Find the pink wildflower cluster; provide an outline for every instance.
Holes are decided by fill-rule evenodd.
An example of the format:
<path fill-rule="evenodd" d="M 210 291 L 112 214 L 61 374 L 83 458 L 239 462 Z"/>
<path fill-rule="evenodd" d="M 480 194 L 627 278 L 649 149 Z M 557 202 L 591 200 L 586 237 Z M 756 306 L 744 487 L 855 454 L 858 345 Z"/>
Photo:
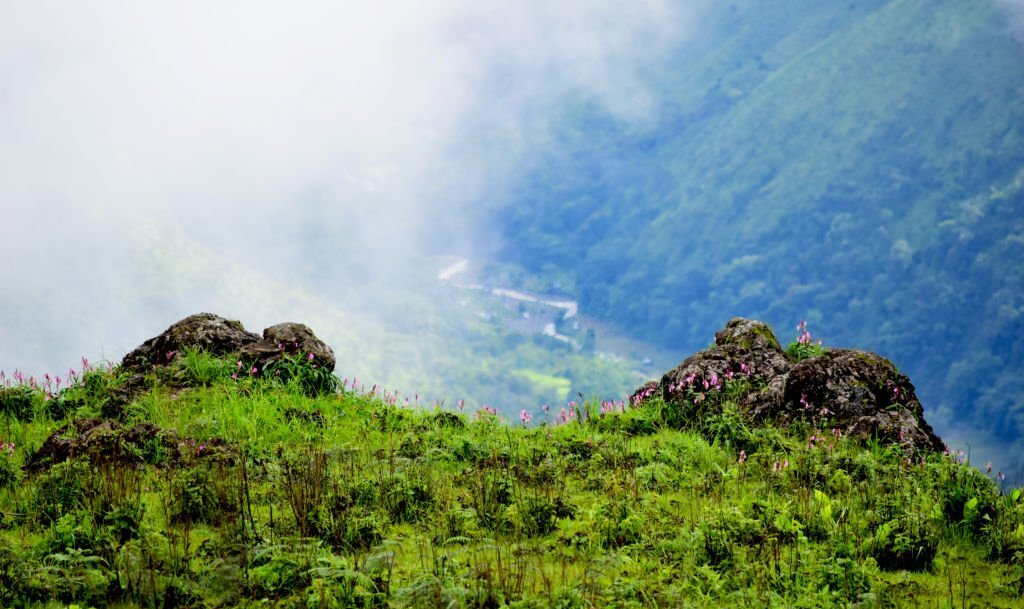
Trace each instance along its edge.
<path fill-rule="evenodd" d="M 738 460 L 738 464 L 742 465 L 746 462 L 747 458 L 747 454 L 745 450 L 741 450 L 739 454 Z"/>
<path fill-rule="evenodd" d="M 484 404 L 475 414 L 475 417 L 479 420 L 490 420 L 498 416 L 498 409 L 489 405 Z"/>
<path fill-rule="evenodd" d="M 803 394 L 800 399 L 800 403 L 803 407 L 804 411 L 814 416 L 826 417 L 833 413 L 827 407 L 823 406 L 816 410 L 807 399 L 807 395 Z"/>
<path fill-rule="evenodd" d="M 695 371 L 685 378 L 669 385 L 668 389 L 670 393 L 683 392 L 690 390 L 697 392 L 704 392 L 712 390 L 722 390 L 725 386 L 725 382 L 740 377 L 749 378 L 752 374 L 751 368 L 745 363 L 741 362 L 739 366 L 739 372 L 729 369 L 721 376 L 715 371 L 711 371 L 710 374 L 704 374 L 698 375 Z"/>
<path fill-rule="evenodd" d="M 837 428 L 833 428 L 831 434 L 831 438 L 822 435 L 820 431 L 816 430 L 808 437 L 807 446 L 809 450 L 824 447 L 830 451 L 834 449 L 834 440 L 837 441 L 841 438 L 842 432 Z"/>
<path fill-rule="evenodd" d="M 797 329 L 800 334 L 797 339 L 798 344 L 807 347 L 813 346 L 814 342 L 812 335 L 807 329 L 807 323 L 805 320 L 801 320 L 797 325 Z M 821 347 L 823 343 L 820 338 L 817 342 L 817 346 Z"/>
<path fill-rule="evenodd" d="M 533 419 L 533 415 L 529 413 L 524 409 L 522 409 L 520 415 L 520 419 L 524 426 L 528 426 Z"/>
<path fill-rule="evenodd" d="M 961 465 L 965 464 L 967 459 L 965 452 L 962 450 L 951 451 L 948 447 L 944 450 L 944 455 L 949 456 L 956 462 Z"/>
<path fill-rule="evenodd" d="M 774 473 L 779 473 L 790 466 L 789 460 L 785 460 L 781 462 L 776 459 L 773 464 L 772 471 Z"/>
<path fill-rule="evenodd" d="M 900 387 L 892 380 L 886 380 L 886 387 L 889 389 L 891 398 L 893 403 L 898 403 L 900 399 L 901 395 Z"/>
<path fill-rule="evenodd" d="M 564 424 L 577 420 L 577 410 L 575 401 L 570 401 L 567 406 L 560 409 L 559 417 L 554 424 L 558 425 L 559 421 Z"/>
<path fill-rule="evenodd" d="M 600 412 L 603 414 L 609 414 L 617 412 L 625 412 L 625 401 L 621 400 L 617 402 L 605 400 L 606 401 L 602 401 Z"/>
<path fill-rule="evenodd" d="M 639 406 L 643 402 L 654 395 L 657 388 L 656 386 L 649 386 L 638 392 L 633 396 L 633 406 Z"/>
<path fill-rule="evenodd" d="M 59 375 L 44 374 L 41 380 L 32 375 L 27 376 L 17 368 L 9 378 L 4 371 L 0 371 L 0 387 L 8 388 L 17 387 L 26 387 L 32 390 L 43 392 L 45 400 L 49 401 L 64 388 L 68 388 L 76 386 L 80 383 L 82 376 L 94 369 L 86 357 L 81 358 L 82 368 L 80 373 L 72 368 L 68 369 L 66 377 L 63 378 Z"/>
<path fill-rule="evenodd" d="M 348 387 L 352 391 L 357 391 L 361 385 L 360 384 L 358 378 L 354 378 L 349 382 L 347 378 L 343 380 L 343 387 Z M 395 396 L 399 395 L 397 389 L 394 393 Z M 373 386 L 376 387 L 376 385 Z"/>
<path fill-rule="evenodd" d="M 5 453 L 9 455 L 13 455 L 15 450 L 15 442 L 4 442 L 0 441 L 0 454 Z"/>
<path fill-rule="evenodd" d="M 201 456 L 206 450 L 205 443 L 199 442 L 198 444 L 195 439 L 187 438 L 178 442 L 178 450 L 183 451 L 188 450 L 195 456 Z"/>

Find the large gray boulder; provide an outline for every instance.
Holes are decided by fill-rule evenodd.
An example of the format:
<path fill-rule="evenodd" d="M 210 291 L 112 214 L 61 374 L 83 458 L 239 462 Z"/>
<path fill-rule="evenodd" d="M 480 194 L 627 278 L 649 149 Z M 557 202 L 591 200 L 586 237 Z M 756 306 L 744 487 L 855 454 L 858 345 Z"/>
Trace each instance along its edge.
<path fill-rule="evenodd" d="M 155 367 L 163 367 L 170 364 L 181 355 L 186 348 L 200 349 L 217 356 L 221 356 L 236 353 L 245 345 L 260 340 L 259 335 L 246 331 L 240 322 L 209 313 L 199 313 L 187 317 L 173 324 L 161 334 L 147 340 L 123 358 L 121 365 L 125 371 L 133 373 L 145 373 Z"/>

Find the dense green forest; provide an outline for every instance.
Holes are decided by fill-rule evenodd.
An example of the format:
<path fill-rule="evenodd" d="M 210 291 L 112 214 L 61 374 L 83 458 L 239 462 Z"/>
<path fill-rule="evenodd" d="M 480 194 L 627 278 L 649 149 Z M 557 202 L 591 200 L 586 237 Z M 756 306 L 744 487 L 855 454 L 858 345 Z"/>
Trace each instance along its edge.
<path fill-rule="evenodd" d="M 613 321 L 645 338 L 686 351 L 706 345 L 708 332 L 733 314 L 756 317 L 783 328 L 805 317 L 824 340 L 882 352 L 910 373 L 941 434 L 968 441 L 970 426 L 1012 443 L 1024 438 L 1024 284 L 1024 131 L 1024 48 L 1000 4 L 989 1 L 878 1 L 842 3 L 740 1 L 711 7 L 696 37 L 645 69 L 645 83 L 656 102 L 647 120 L 622 120 L 583 96 L 562 108 L 545 147 L 531 152 L 535 161 L 503 202 L 499 215 L 508 241 L 500 256 L 538 274 L 553 266 L 570 271 L 583 312 Z"/>

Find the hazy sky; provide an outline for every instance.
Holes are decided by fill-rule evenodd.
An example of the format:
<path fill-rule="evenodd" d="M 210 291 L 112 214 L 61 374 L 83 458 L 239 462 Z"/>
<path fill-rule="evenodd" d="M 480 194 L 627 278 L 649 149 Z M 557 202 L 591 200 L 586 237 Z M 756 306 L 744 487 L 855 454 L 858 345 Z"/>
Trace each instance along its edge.
<path fill-rule="evenodd" d="M 79 353 L 93 354 L 102 340 L 112 358 L 186 314 L 221 306 L 256 329 L 282 320 L 260 318 L 286 310 L 286 302 L 254 304 L 237 284 L 228 292 L 220 278 L 244 267 L 247 272 L 277 271 L 316 258 L 326 278 L 351 265 L 383 276 L 408 264 L 412 243 L 430 234 L 454 240 L 446 227 L 462 230 L 451 250 L 466 252 L 494 237 L 467 228 L 466 209 L 479 204 L 515 168 L 515 159 L 483 153 L 474 142 L 488 138 L 467 128 L 490 130 L 499 138 L 541 138 L 547 111 L 568 94 L 591 95 L 624 120 L 645 120 L 654 110 L 636 70 L 687 36 L 699 16 L 698 3 L 522 0 L 514 3 L 436 0 L 363 3 L 295 2 L 0 2 L 0 255 L 6 271 L 0 298 L 0 369 L 64 366 Z"/>
<path fill-rule="evenodd" d="M 1024 0 L 996 0 L 997 2 L 1007 14 L 1015 33 L 1020 40 L 1024 42 Z"/>

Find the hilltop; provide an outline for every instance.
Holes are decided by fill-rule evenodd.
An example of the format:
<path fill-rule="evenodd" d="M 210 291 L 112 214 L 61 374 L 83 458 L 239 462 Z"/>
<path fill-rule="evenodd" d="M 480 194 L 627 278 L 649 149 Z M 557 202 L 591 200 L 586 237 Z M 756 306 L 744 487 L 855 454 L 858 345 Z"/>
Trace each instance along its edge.
<path fill-rule="evenodd" d="M 141 346 L 116 367 L 85 363 L 67 379 L 5 379 L 0 395 L 0 605 L 7 607 L 332 607 L 609 607 L 701 606 L 872 607 L 964 606 L 971 601 L 998 607 L 1020 606 L 1024 585 L 1024 497 L 1004 487 L 996 472 L 982 472 L 960 455 L 937 451 L 908 379 L 882 365 L 893 381 L 867 393 L 887 400 L 872 413 L 915 426 L 893 433 L 861 433 L 845 425 L 839 400 L 809 410 L 787 410 L 787 392 L 776 393 L 761 360 L 745 357 L 737 371 L 706 368 L 681 388 L 676 380 L 699 361 L 731 365 L 727 356 L 778 353 L 788 360 L 790 378 L 802 363 L 832 360 L 809 339 L 783 350 L 766 326 L 736 319 L 719 333 L 717 346 L 695 355 L 629 400 L 568 404 L 508 421 L 488 409 L 407 408 L 395 393 L 333 376 L 326 347 L 302 324 L 273 325 L 260 336 L 217 316 L 192 316 Z M 229 345 L 206 331 L 213 326 L 236 341 Z M 774 404 L 773 416 L 765 416 L 757 404 Z M 911 395 L 896 403 L 894 386 Z M 295 340 L 275 342 L 284 328 Z M 823 387 L 838 390 L 835 375 Z"/>

